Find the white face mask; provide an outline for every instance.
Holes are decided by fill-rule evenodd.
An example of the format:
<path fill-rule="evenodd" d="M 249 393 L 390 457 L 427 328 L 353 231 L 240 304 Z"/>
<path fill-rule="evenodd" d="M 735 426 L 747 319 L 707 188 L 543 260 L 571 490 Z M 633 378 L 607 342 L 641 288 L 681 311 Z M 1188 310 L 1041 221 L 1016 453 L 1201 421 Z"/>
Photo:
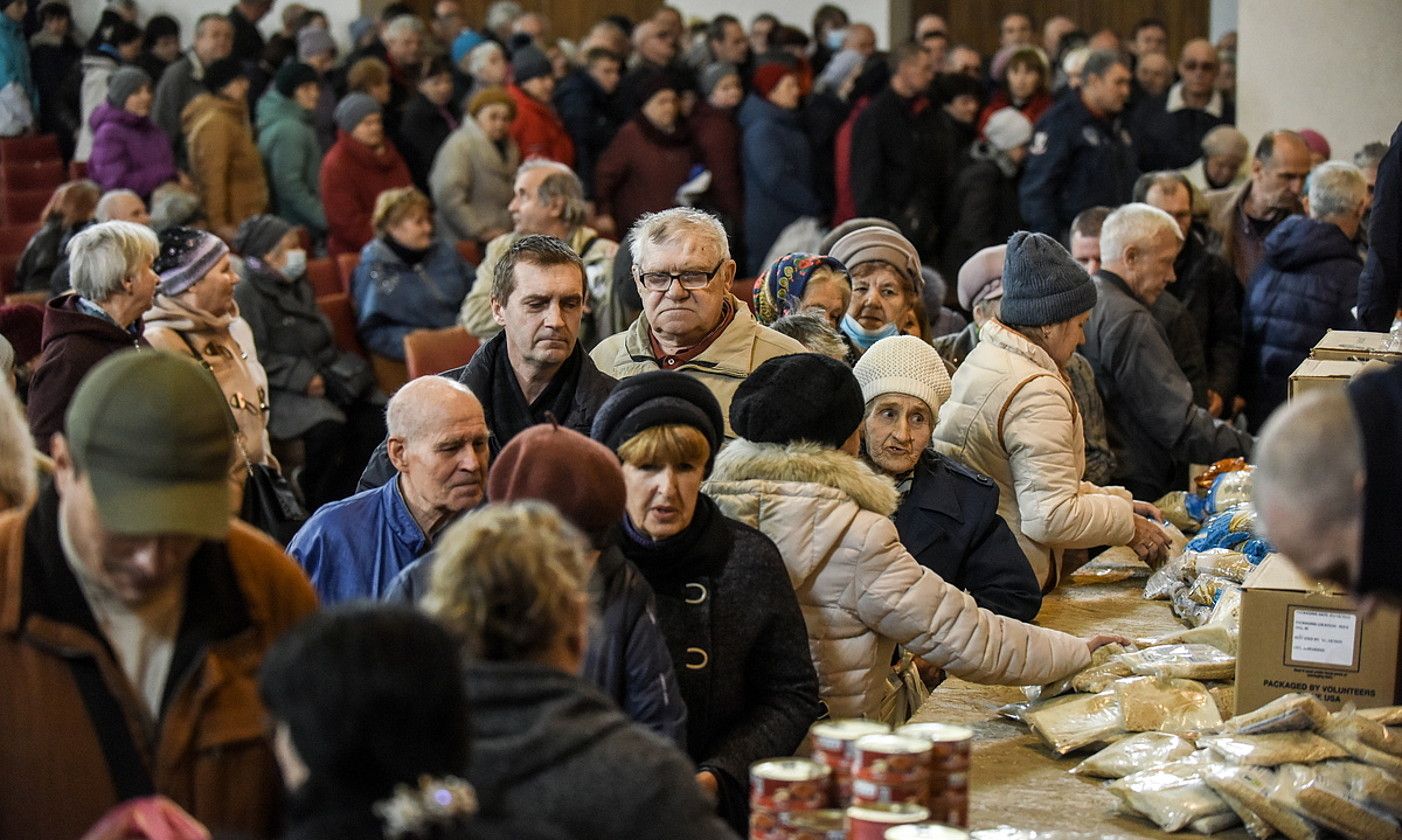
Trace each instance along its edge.
<path fill-rule="evenodd" d="M 307 263 L 307 256 L 305 250 L 299 249 L 290 249 L 285 252 L 285 263 L 281 270 L 282 275 L 289 280 L 299 279 L 305 272 Z"/>

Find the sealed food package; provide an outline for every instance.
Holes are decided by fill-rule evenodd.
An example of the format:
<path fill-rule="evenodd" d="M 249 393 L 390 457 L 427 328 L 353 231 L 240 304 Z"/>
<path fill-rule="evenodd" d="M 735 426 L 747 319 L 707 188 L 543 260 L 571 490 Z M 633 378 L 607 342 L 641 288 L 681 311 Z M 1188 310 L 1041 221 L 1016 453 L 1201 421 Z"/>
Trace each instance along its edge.
<path fill-rule="evenodd" d="M 1357 714 L 1386 726 L 1397 726 L 1402 725 L 1402 706 L 1386 706 L 1373 708 L 1357 710 Z"/>
<path fill-rule="evenodd" d="M 1083 761 L 1070 771 L 1074 774 L 1111 779 L 1117 779 L 1191 755 L 1196 750 L 1190 742 L 1176 735 L 1158 732 L 1141 732 L 1122 739 L 1096 753 Z"/>
<path fill-rule="evenodd" d="M 1140 651 L 1121 654 L 1117 659 L 1128 665 L 1135 675 L 1175 677 L 1202 680 L 1232 679 L 1235 675 L 1236 658 L 1210 645 L 1202 644 L 1180 644 L 1151 647 Z"/>
<path fill-rule="evenodd" d="M 1192 484 L 1197 491 L 1204 493 L 1212 488 L 1221 477 L 1232 472 L 1248 469 L 1248 465 L 1245 457 L 1233 457 L 1219 460 L 1209 465 L 1200 473 L 1194 477 Z"/>
<path fill-rule="evenodd" d="M 1166 494 L 1154 503 L 1163 515 L 1167 521 L 1184 531 L 1195 531 L 1200 524 L 1200 519 L 1189 510 L 1190 495 L 1184 491 L 1173 491 Z"/>
<path fill-rule="evenodd" d="M 1345 780 L 1335 772 L 1299 765 L 1281 767 L 1278 773 L 1276 787 L 1277 795 L 1304 816 L 1316 823 L 1352 840 L 1366 840 L 1397 836 L 1398 824 L 1391 816 L 1378 812 L 1352 800 Z"/>
<path fill-rule="evenodd" d="M 1225 719 L 1229 718 L 1236 705 L 1235 683 L 1209 687 L 1209 692 L 1213 698 L 1219 710 L 1219 714 Z"/>
<path fill-rule="evenodd" d="M 1126 807 L 1152 821 L 1165 831 L 1172 832 L 1179 831 L 1194 821 L 1230 812 L 1230 807 L 1200 778 L 1211 762 L 1197 753 L 1182 760 L 1135 773 L 1111 783 L 1108 789 L 1117 796 Z"/>
<path fill-rule="evenodd" d="M 1402 738 L 1396 735 L 1386 726 L 1359 714 L 1355 711 L 1346 711 L 1331 714 L 1324 724 L 1326 729 L 1345 732 L 1369 746 L 1395 756 L 1402 756 Z"/>
<path fill-rule="evenodd" d="M 1198 746 L 1210 749 L 1230 763 L 1272 767 L 1292 763 L 1311 763 L 1347 757 L 1348 753 L 1337 744 L 1312 732 L 1302 731 L 1292 731 L 1250 735 L 1207 735 L 1198 739 Z"/>
<path fill-rule="evenodd" d="M 1239 634 L 1242 591 L 1239 587 L 1234 586 L 1220 594 L 1210 613 L 1207 625 L 1220 625 L 1226 629 L 1231 638 L 1231 652 L 1235 652 L 1236 640 Z"/>
<path fill-rule="evenodd" d="M 1184 578 L 1188 573 L 1186 562 L 1181 554 L 1173 557 L 1161 567 L 1153 572 L 1146 584 L 1144 592 L 1144 598 L 1150 600 L 1169 600 L 1174 592 L 1185 585 Z"/>
<path fill-rule="evenodd" d="M 1128 545 L 1108 548 L 1093 560 L 1070 573 L 1069 577 L 1071 581 L 1079 585 L 1103 584 L 1114 583 L 1140 577 L 1147 578 L 1151 572 L 1149 568 Z"/>
<path fill-rule="evenodd" d="M 1242 801 L 1218 788 L 1213 788 L 1215 792 L 1225 801 L 1241 820 L 1248 834 L 1256 840 L 1265 840 L 1278 834 L 1276 829 L 1245 805 Z M 1208 781 L 1205 774 L 1204 781 Z"/>
<path fill-rule="evenodd" d="M 1329 719 L 1329 712 L 1312 694 L 1290 693 L 1275 699 L 1255 710 L 1230 718 L 1212 733 L 1247 735 L 1302 730 L 1315 730 L 1323 726 Z"/>
<path fill-rule="evenodd" d="M 1238 584 L 1230 579 L 1209 573 L 1198 575 L 1188 589 L 1188 598 L 1197 604 L 1211 608 L 1216 604 L 1219 597 L 1225 592 L 1238 589 Z"/>
<path fill-rule="evenodd" d="M 1374 744 L 1390 743 L 1394 738 L 1385 726 L 1352 713 L 1335 713 L 1321 728 L 1321 733 L 1355 759 L 1380 768 L 1402 779 L 1402 758 Z"/>
<path fill-rule="evenodd" d="M 1174 614 L 1190 627 L 1197 627 L 1205 624 L 1210 617 L 1211 607 L 1199 603 L 1193 598 L 1189 586 L 1184 586 L 1183 588 L 1176 590 L 1170 600 L 1170 608 Z"/>
<path fill-rule="evenodd" d="M 1197 575 L 1212 575 L 1229 579 L 1239 585 L 1253 566 L 1246 556 L 1240 552 L 1227 549 L 1214 548 L 1201 551 L 1186 551 L 1184 555 L 1186 565 Z"/>
<path fill-rule="evenodd" d="M 1142 648 L 1181 644 L 1207 644 L 1230 655 L 1236 656 L 1237 646 L 1236 626 L 1221 622 L 1208 621 L 1200 627 L 1186 628 L 1155 639 L 1136 640 L 1135 644 Z M 1223 602 L 1229 598 L 1229 594 L 1223 596 Z"/>
<path fill-rule="evenodd" d="M 1275 786 L 1275 775 L 1272 771 L 1259 767 L 1214 765 L 1204 771 L 1201 778 L 1215 791 L 1232 799 L 1291 840 L 1319 840 L 1321 833 L 1315 824 L 1298 814 L 1290 807 L 1269 797 Z"/>
<path fill-rule="evenodd" d="M 1331 762 L 1329 766 L 1338 765 L 1353 798 L 1379 810 L 1384 811 L 1396 817 L 1402 818 L 1402 781 L 1376 767 L 1356 762 Z"/>
<path fill-rule="evenodd" d="M 1242 820 L 1233 811 L 1193 820 L 1187 827 L 1188 831 L 1203 835 L 1212 835 L 1241 824 Z"/>
<path fill-rule="evenodd" d="M 1215 703 L 1204 685 L 1194 680 L 1143 676 L 1118 680 L 1114 684 L 1124 726 L 1128 732 L 1151 732 L 1194 733 L 1220 724 L 1222 719 Z"/>
<path fill-rule="evenodd" d="M 1026 713 L 1023 720 L 1057 753 L 1062 756 L 1077 749 L 1120 736 L 1124 733 L 1118 704 L 1114 690 L 1108 690 L 1095 695 L 1077 695 L 1058 699 Z"/>
<path fill-rule="evenodd" d="M 1117 665 L 1115 671 L 1124 671 L 1109 678 L 1095 690 L 1083 687 L 1084 681 L 1078 684 L 1078 680 L 1087 673 L 1097 672 L 1119 655 L 1130 650 L 1118 643 L 1110 643 L 1097 648 L 1091 655 L 1091 663 L 1082 671 L 1058 681 L 1038 687 L 1023 687 L 1024 694 L 1031 700 L 1046 700 L 1072 691 L 1095 694 L 1104 689 L 1108 683 L 1119 676 L 1127 676 L 1131 673 L 1126 667 Z"/>
<path fill-rule="evenodd" d="M 1212 515 L 1251 501 L 1254 468 L 1248 466 L 1240 470 L 1232 472 L 1227 472 L 1217 476 L 1207 494 L 1207 512 Z"/>

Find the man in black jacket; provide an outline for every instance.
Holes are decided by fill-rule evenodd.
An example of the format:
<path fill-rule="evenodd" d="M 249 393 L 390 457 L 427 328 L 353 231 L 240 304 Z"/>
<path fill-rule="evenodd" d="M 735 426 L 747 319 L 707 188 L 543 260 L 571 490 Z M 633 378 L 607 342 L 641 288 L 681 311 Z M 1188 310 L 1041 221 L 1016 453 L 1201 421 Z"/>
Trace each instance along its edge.
<path fill-rule="evenodd" d="M 623 57 L 607 49 L 595 47 L 586 52 L 584 66 L 573 70 L 560 82 L 553 94 L 552 101 L 573 143 L 575 151 L 575 169 L 584 187 L 586 197 L 593 200 L 594 166 L 629 115 L 619 107 L 617 94 L 624 65 Z"/>
<path fill-rule="evenodd" d="M 1402 287 L 1402 216 L 1398 213 L 1402 204 L 1402 122 L 1392 137 L 1389 149 L 1379 166 L 1370 217 L 1369 241 L 1370 245 L 1367 261 L 1359 285 L 1358 319 L 1362 328 L 1374 331 L 1389 331 L 1399 305 L 1399 291 Z"/>
<path fill-rule="evenodd" d="M 513 436 L 533 425 L 553 421 L 587 435 L 597 410 L 611 392 L 616 380 L 599 372 L 577 341 L 586 298 L 583 262 L 566 244 L 552 237 L 533 235 L 518 240 L 497 265 L 491 281 L 493 317 L 504 330 L 480 348 L 468 365 L 440 374 L 465 384 L 481 401 L 490 431 L 489 448 L 494 459 Z M 395 474 L 383 442 L 373 455 L 359 483 L 361 491 L 384 484 Z"/>
<path fill-rule="evenodd" d="M 1125 59 L 1117 52 L 1098 51 L 1088 58 L 1083 71 L 1084 84 L 1076 94 L 1062 98 L 1037 122 L 1020 190 L 1021 211 L 1029 229 L 1062 239 L 1076 214 L 1095 205 L 1117 206 L 1129 198 L 1138 173 L 1135 151 L 1128 131 L 1122 126 L 1121 115 L 1130 92 L 1130 71 Z"/>
<path fill-rule="evenodd" d="M 857 215 L 883 218 L 899 224 L 902 234 L 914 244 L 923 259 L 934 261 L 937 244 L 937 223 L 952 153 L 944 147 L 945 134 L 940 127 L 940 110 L 926 95 L 935 74 L 934 58 L 920 45 L 909 42 L 894 49 L 890 57 L 892 76 L 888 88 L 874 98 L 854 124 L 849 182 Z"/>

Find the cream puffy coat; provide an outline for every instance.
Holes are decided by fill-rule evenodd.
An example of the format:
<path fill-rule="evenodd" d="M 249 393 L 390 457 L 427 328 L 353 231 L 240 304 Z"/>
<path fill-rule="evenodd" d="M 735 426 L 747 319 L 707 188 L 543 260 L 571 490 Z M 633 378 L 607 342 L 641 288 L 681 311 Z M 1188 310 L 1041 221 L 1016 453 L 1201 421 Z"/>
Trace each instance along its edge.
<path fill-rule="evenodd" d="M 893 483 L 846 453 L 802 442 L 783 445 L 736 440 L 721 451 L 705 490 L 728 516 L 760 529 L 778 545 L 804 616 L 822 698 L 833 717 L 876 716 L 895 644 L 899 643 L 932 664 L 970 681 L 1009 684 L 1042 684 L 1076 672 L 1090 662 L 1087 644 L 1074 636 L 1001 617 L 977 607 L 973 598 L 921 565 L 903 548 L 890 517 L 900 501 Z"/>
<path fill-rule="evenodd" d="M 994 479 L 1000 491 L 999 512 L 1019 541 L 1045 592 L 1058 583 L 1064 549 L 1127 544 L 1135 533 L 1130 493 L 1119 487 L 1103 488 L 1080 480 L 1086 469 L 1082 420 L 1068 382 L 1045 351 L 995 319 L 981 327 L 980 341 L 952 378 L 952 395 L 942 408 L 934 435 L 936 448 Z"/>

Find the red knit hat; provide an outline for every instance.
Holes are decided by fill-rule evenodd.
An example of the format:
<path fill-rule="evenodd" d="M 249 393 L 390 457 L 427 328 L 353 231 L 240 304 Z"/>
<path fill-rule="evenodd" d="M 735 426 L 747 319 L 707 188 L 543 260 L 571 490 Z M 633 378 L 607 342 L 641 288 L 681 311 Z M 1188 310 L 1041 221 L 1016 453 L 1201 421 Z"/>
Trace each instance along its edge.
<path fill-rule="evenodd" d="M 605 546 L 612 528 L 621 521 L 625 509 L 626 491 L 622 471 L 617 456 L 605 446 L 578 433 L 551 423 L 531 427 L 513 437 L 493 462 L 487 484 L 487 497 L 493 503 L 532 500 L 544 501 L 554 506 L 564 518 L 585 534 L 598 550 Z"/>
<path fill-rule="evenodd" d="M 797 72 L 794 68 L 782 63 L 768 63 L 758 68 L 755 73 L 752 82 L 755 92 L 760 96 L 767 99 L 771 93 L 785 76 L 792 75 L 797 76 Z"/>

